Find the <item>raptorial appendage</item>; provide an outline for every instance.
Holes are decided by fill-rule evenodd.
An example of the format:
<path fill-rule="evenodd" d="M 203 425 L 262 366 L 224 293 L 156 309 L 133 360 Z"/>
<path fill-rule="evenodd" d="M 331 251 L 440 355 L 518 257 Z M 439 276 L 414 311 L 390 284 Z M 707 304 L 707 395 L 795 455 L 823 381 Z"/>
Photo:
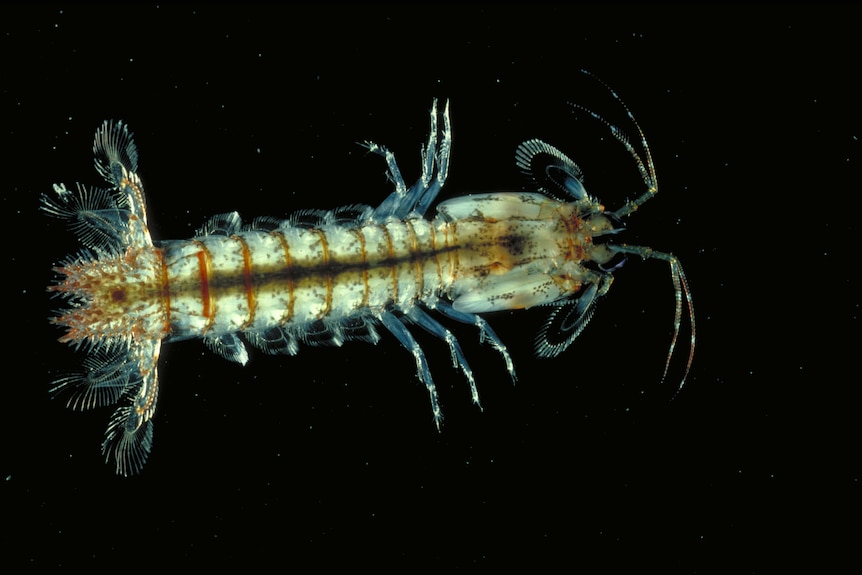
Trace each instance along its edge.
<path fill-rule="evenodd" d="M 266 353 L 296 354 L 300 345 L 340 345 L 347 341 L 378 342 L 380 327 L 387 329 L 415 357 L 419 380 L 426 386 L 437 425 L 442 418 L 436 387 L 425 355 L 412 332 L 417 326 L 442 340 L 450 351 L 453 364 L 464 373 L 474 403 L 480 401 L 473 374 L 455 336 L 431 314 L 473 324 L 500 353 L 514 379 L 514 369 L 506 348 L 482 318 L 454 308 L 440 297 L 441 287 L 455 280 L 453 245 L 446 242 L 446 226 L 423 218 L 447 179 L 451 139 L 448 106 L 439 115 L 435 101 L 431 111 L 431 132 L 422 150 L 421 175 L 414 185 L 407 187 L 393 156 L 386 148 L 367 142 L 367 149 L 384 157 L 395 189 L 377 208 L 359 205 L 327 211 L 304 210 L 285 220 L 263 217 L 244 224 L 237 213 L 216 215 L 190 240 L 163 241 L 154 246 L 149 233 L 143 189 L 137 174 L 137 153 L 130 131 L 121 123 L 105 122 L 95 136 L 96 167 L 109 183 L 109 189 L 78 187 L 76 193 L 56 184 L 54 196 L 42 196 L 42 211 L 65 221 L 86 248 L 54 268 L 60 280 L 48 290 L 63 298 L 67 305 L 51 321 L 66 330 L 60 341 L 88 350 L 82 371 L 55 380 L 51 392 L 68 394 L 70 408 L 85 409 L 120 403 L 109 424 L 102 450 L 121 475 L 136 474 L 146 462 L 152 443 L 152 420 L 158 395 L 158 360 L 161 343 L 199 336 L 211 350 L 234 362 L 247 363 L 249 343 Z"/>
<path fill-rule="evenodd" d="M 696 329 L 693 302 L 686 277 L 676 256 L 647 247 L 614 242 L 614 236 L 625 229 L 624 220 L 658 193 L 658 181 L 650 148 L 642 128 L 620 97 L 602 81 L 583 69 L 581 72 L 599 82 L 624 111 L 636 130 L 642 154 L 629 140 L 624 131 L 593 111 L 579 104 L 570 104 L 573 108 L 584 112 L 607 127 L 611 134 L 625 149 L 633 160 L 646 188 L 641 194 L 614 211 L 606 211 L 602 204 L 586 192 L 581 169 L 571 159 L 554 147 L 540 140 L 529 140 L 520 145 L 516 153 L 516 164 L 527 178 L 529 189 L 536 190 L 549 197 L 563 201 L 567 207 L 558 211 L 566 231 L 560 230 L 554 237 L 566 240 L 567 245 L 558 256 L 566 262 L 552 269 L 563 292 L 544 303 L 553 308 L 536 340 L 536 352 L 539 357 L 553 357 L 563 352 L 579 336 L 594 313 L 596 303 L 607 293 L 613 280 L 613 272 L 624 264 L 628 255 L 661 260 L 669 264 L 675 297 L 673 331 L 662 377 L 662 382 L 668 374 L 681 330 L 684 306 L 687 312 L 690 333 L 689 354 L 677 388 L 682 390 L 691 369 L 696 341 Z"/>
<path fill-rule="evenodd" d="M 378 342 L 386 330 L 415 358 L 417 376 L 428 392 L 434 421 L 439 428 L 442 417 L 438 393 L 426 355 L 415 335 L 417 328 L 438 338 L 449 350 L 453 367 L 464 375 L 474 404 L 480 405 L 476 380 L 457 338 L 442 322 L 450 321 L 475 326 L 481 339 L 496 349 L 513 381 L 516 373 L 507 348 L 482 316 L 489 312 L 545 306 L 551 310 L 535 342 L 538 357 L 557 357 L 582 333 L 600 299 L 609 292 L 614 273 L 629 255 L 668 262 L 676 296 L 673 334 L 665 366 L 667 375 L 681 329 L 683 309 L 687 307 L 691 335 L 690 350 L 680 388 L 688 375 L 694 354 L 695 324 L 691 294 L 679 261 L 671 254 L 615 242 L 625 219 L 659 190 L 649 147 L 634 117 L 625 109 L 640 134 L 643 157 L 618 129 L 593 112 L 586 112 L 605 124 L 633 158 L 648 190 L 611 212 L 585 191 L 581 169 L 557 148 L 534 138 L 518 146 L 515 163 L 528 180 L 527 192 L 460 195 L 440 203 L 432 219 L 427 213 L 447 180 L 452 139 L 448 105 L 439 114 L 435 100 L 431 110 L 431 131 L 421 151 L 421 175 L 409 188 L 390 150 L 367 141 L 367 150 L 383 157 L 394 189 L 378 206 L 352 205 L 328 211 L 302 210 L 285 220 L 263 217 L 244 223 L 237 212 L 215 215 L 192 239 L 152 242 L 148 228 L 143 188 L 137 174 L 137 150 L 124 124 L 105 122 L 95 135 L 96 168 L 109 184 L 108 189 L 55 186 L 55 196 L 42 196 L 42 210 L 65 221 L 85 248 L 55 268 L 60 280 L 48 289 L 68 304 L 51 321 L 66 330 L 60 340 L 88 351 L 82 371 L 54 381 L 52 393 L 67 392 L 70 408 L 85 409 L 120 403 L 110 421 L 102 449 L 121 475 L 139 473 L 151 450 L 158 388 L 158 361 L 162 343 L 198 337 L 214 352 L 241 365 L 249 362 L 248 344 L 268 354 L 297 354 L 301 344 L 339 346 L 348 341 Z"/>
<path fill-rule="evenodd" d="M 622 130 L 583 106 L 572 105 L 605 125 L 632 158 L 646 187 L 644 192 L 615 211 L 609 211 L 586 191 L 580 167 L 556 147 L 537 139 L 524 141 L 515 152 L 516 164 L 527 179 L 527 193 L 496 193 L 460 196 L 443 202 L 438 206 L 439 216 L 449 223 L 447 239 L 459 248 L 455 251 L 458 261 L 455 280 L 441 288 L 456 311 L 478 314 L 501 310 L 546 306 L 551 310 L 536 339 L 536 352 L 539 357 L 554 357 L 565 351 L 582 332 L 594 313 L 596 304 L 608 293 L 616 272 L 630 255 L 667 261 L 675 294 L 673 330 L 662 379 L 668 374 L 681 331 L 684 306 L 687 310 L 691 338 L 688 357 L 678 388 L 683 388 L 692 365 L 696 336 L 692 297 L 681 265 L 675 256 L 646 247 L 614 242 L 624 228 L 624 220 L 658 192 L 658 182 L 649 145 L 637 121 L 615 92 L 608 89 L 612 97 L 622 106 L 638 133 L 643 156 L 630 142 Z"/>

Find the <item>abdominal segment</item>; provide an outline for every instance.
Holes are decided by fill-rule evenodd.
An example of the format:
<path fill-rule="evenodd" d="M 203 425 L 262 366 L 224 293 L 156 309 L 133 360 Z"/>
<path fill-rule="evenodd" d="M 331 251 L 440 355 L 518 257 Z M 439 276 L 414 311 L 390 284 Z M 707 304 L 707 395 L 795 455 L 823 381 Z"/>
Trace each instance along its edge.
<path fill-rule="evenodd" d="M 215 336 L 228 333 L 263 330 L 271 327 L 303 324 L 326 318 L 339 319 L 367 309 L 382 309 L 394 303 L 411 301 L 427 291 L 436 291 L 448 266 L 446 242 L 436 246 L 437 233 L 427 220 L 408 220 L 350 226 L 336 225 L 308 228 L 286 227 L 270 231 L 248 231 L 230 235 L 213 235 L 182 241 L 162 242 L 165 270 L 164 306 L 168 311 L 171 337 L 177 338 L 200 335 Z"/>

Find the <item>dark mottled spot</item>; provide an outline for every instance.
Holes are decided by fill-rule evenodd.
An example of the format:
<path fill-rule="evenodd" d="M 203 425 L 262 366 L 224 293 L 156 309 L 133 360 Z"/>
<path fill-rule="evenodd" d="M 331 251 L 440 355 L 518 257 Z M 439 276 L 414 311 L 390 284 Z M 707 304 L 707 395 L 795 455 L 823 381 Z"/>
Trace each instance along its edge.
<path fill-rule="evenodd" d="M 527 250 L 529 239 L 522 235 L 518 234 L 513 234 L 500 237 L 497 244 L 504 246 L 512 255 L 519 256 L 524 254 Z"/>

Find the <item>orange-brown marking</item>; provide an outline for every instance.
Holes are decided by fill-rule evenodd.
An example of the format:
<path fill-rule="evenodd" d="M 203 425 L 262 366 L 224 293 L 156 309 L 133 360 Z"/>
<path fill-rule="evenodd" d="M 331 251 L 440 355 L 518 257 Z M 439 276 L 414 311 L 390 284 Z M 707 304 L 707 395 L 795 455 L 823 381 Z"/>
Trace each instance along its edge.
<path fill-rule="evenodd" d="M 277 237 L 282 246 L 285 257 L 285 269 L 287 278 L 288 298 L 288 308 L 285 315 L 279 322 L 283 325 L 290 321 L 293 317 L 295 301 L 294 280 L 292 272 L 292 259 L 290 255 L 290 246 L 283 234 L 277 231 L 270 232 Z"/>
<path fill-rule="evenodd" d="M 361 307 L 367 307 L 369 301 L 370 291 L 366 246 L 364 234 L 361 228 L 353 230 L 358 238 L 360 245 L 360 262 L 364 291 Z"/>
<path fill-rule="evenodd" d="M 450 275 L 450 281 L 454 281 L 458 271 L 458 255 L 456 249 L 450 249 L 454 246 L 455 226 L 454 222 L 451 224 L 447 224 L 444 229 L 444 243 L 448 255 Z M 450 243 L 450 230 L 451 232 L 453 243 Z"/>
<path fill-rule="evenodd" d="M 443 285 L 443 277 L 442 266 L 439 259 L 439 254 L 437 244 L 436 231 L 436 227 L 433 225 L 429 226 L 431 235 L 431 243 L 432 253 L 435 257 L 433 258 L 437 268 L 437 272 L 438 280 L 437 285 L 439 286 Z"/>
<path fill-rule="evenodd" d="M 568 248 L 567 259 L 578 262 L 583 260 L 583 247 L 577 244 L 573 237 L 577 231 L 581 228 L 583 224 L 582 220 L 573 214 L 571 216 L 562 218 L 566 229 L 566 240 L 568 244 Z"/>
<path fill-rule="evenodd" d="M 323 256 L 323 261 L 324 275 L 326 279 L 326 287 L 325 306 L 319 317 L 320 320 L 327 315 L 331 310 L 333 289 L 332 278 L 332 274 L 329 268 L 329 249 L 325 234 L 322 230 L 314 229 L 320 238 Z"/>
<path fill-rule="evenodd" d="M 248 317 L 240 329 L 244 329 L 253 323 L 256 310 L 256 298 L 252 280 L 251 257 L 247 243 L 241 236 L 232 236 L 232 238 L 240 243 L 242 249 L 243 263 L 243 273 L 244 285 L 248 306 Z"/>
<path fill-rule="evenodd" d="M 422 296 L 424 285 L 424 276 L 422 266 L 418 252 L 419 246 L 414 226 L 410 220 L 405 220 L 404 223 L 409 231 L 411 245 L 410 246 L 411 259 L 413 260 L 416 274 L 417 290 L 417 295 Z"/>
<path fill-rule="evenodd" d="M 388 258 L 392 263 L 391 268 L 393 279 L 393 290 L 392 301 L 398 301 L 398 279 L 397 266 L 395 263 L 395 251 L 392 237 L 385 224 L 381 224 L 381 228 L 386 238 L 388 249 Z"/>
<path fill-rule="evenodd" d="M 146 206 L 142 189 L 137 185 L 138 184 L 127 176 L 121 180 L 120 185 L 121 189 L 127 187 L 131 189 L 139 212 L 141 213 L 143 221 L 146 225 Z M 123 173 L 127 174 L 126 168 L 123 166 Z"/>
<path fill-rule="evenodd" d="M 203 308 L 202 315 L 208 319 L 206 327 L 201 331 L 204 335 L 211 327 L 215 319 L 215 305 L 214 294 L 210 291 L 211 263 L 211 256 L 203 243 L 195 240 L 193 240 L 199 248 L 197 255 L 199 264 L 199 272 L 200 288 Z"/>
<path fill-rule="evenodd" d="M 170 285 L 170 281 L 168 276 L 167 263 L 166 263 L 163 250 L 159 249 L 157 252 L 159 258 L 159 262 L 161 274 L 161 293 L 163 308 L 165 312 L 164 320 L 164 333 L 170 333 L 171 329 L 171 308 Z"/>

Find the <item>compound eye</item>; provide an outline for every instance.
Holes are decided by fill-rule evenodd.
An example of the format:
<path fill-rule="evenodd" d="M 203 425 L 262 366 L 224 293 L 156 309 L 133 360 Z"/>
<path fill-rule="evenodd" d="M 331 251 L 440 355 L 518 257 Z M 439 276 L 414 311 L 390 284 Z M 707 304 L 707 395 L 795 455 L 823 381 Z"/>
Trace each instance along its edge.
<path fill-rule="evenodd" d="M 608 272 L 612 272 L 622 267 L 625 263 L 627 259 L 626 254 L 616 252 L 613 256 L 609 261 L 599 265 L 599 268 L 603 271 Z"/>

